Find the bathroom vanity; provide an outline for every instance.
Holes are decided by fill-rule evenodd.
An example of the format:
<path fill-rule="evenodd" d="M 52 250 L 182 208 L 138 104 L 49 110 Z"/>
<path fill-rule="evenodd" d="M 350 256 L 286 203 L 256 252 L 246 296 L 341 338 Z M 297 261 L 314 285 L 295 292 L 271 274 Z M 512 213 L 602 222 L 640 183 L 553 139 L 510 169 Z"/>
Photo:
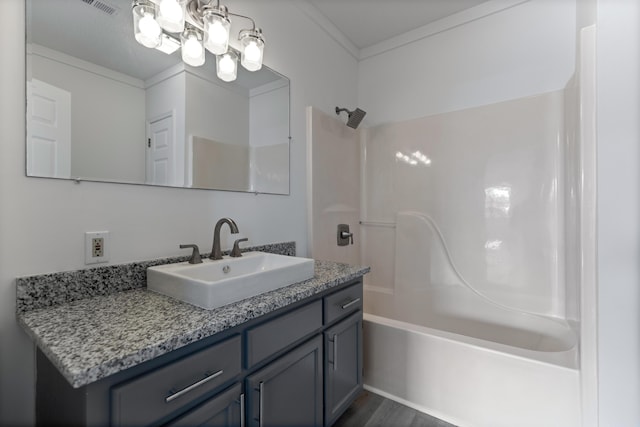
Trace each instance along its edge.
<path fill-rule="evenodd" d="M 38 424 L 91 425 L 124 425 L 317 426 L 332 425 L 362 389 L 362 276 L 369 268 L 316 261 L 315 278 L 212 310 L 205 310 L 141 288 L 18 313 L 18 320 L 38 344 L 36 411 Z"/>

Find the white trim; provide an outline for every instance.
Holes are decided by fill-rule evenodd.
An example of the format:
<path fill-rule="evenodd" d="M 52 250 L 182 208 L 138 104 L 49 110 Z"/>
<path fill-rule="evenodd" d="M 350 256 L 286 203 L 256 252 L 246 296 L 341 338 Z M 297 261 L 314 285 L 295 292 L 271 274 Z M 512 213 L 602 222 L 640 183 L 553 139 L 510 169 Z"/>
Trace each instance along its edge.
<path fill-rule="evenodd" d="M 310 106 L 305 107 L 306 123 L 306 204 L 306 219 L 307 223 L 306 227 L 307 235 L 307 240 L 306 255 L 311 258 L 314 256 L 313 251 L 313 218 L 313 171 L 313 148 L 313 115 L 314 107 Z"/>
<path fill-rule="evenodd" d="M 299 9 L 312 21 L 321 29 L 347 51 L 351 55 L 358 61 L 360 54 L 360 49 L 348 38 L 323 14 L 312 4 L 305 0 L 296 3 Z"/>
<path fill-rule="evenodd" d="M 462 11 L 438 20 L 423 26 L 391 38 L 384 41 L 360 50 L 358 58 L 360 60 L 372 57 L 402 46 L 437 34 L 491 15 L 516 6 L 529 1 L 530 0 L 490 0 L 479 5 Z"/>
<path fill-rule="evenodd" d="M 530 0 L 490 0 L 479 5 L 446 17 L 365 48 L 360 49 L 321 12 L 308 1 L 296 2 L 299 9 L 322 30 L 333 39 L 358 61 L 372 57 L 413 42 L 474 21 L 516 6 L 529 1 Z"/>
<path fill-rule="evenodd" d="M 579 30 L 579 41 L 580 115 L 580 130 L 581 140 L 580 167 L 583 177 L 580 197 L 581 203 L 579 209 L 581 213 L 580 231 L 581 283 L 580 295 L 581 301 L 580 363 L 581 377 L 582 422 L 584 427 L 597 427 L 599 418 L 598 375 L 598 294 L 597 271 L 597 171 L 596 160 L 597 156 L 596 107 L 596 54 L 597 32 L 595 24 Z"/>
<path fill-rule="evenodd" d="M 286 87 L 289 87 L 289 80 L 285 78 L 281 78 L 272 82 L 267 83 L 255 88 L 249 89 L 249 97 L 252 97 L 264 94 L 273 91 Z"/>
<path fill-rule="evenodd" d="M 145 80 L 145 89 L 147 89 L 163 82 L 181 73 L 187 71 L 184 64 L 182 61 L 176 64 Z"/>
<path fill-rule="evenodd" d="M 75 68 L 137 88 L 145 89 L 144 81 L 127 75 L 89 62 L 66 54 L 37 44 L 31 44 L 27 46 L 27 54 L 38 56 Z"/>

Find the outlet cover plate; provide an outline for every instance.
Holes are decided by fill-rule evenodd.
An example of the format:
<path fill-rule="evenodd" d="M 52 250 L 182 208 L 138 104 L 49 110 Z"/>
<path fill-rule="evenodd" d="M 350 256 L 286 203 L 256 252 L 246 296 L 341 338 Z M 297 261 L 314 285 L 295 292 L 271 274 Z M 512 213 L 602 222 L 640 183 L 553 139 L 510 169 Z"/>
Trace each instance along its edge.
<path fill-rule="evenodd" d="M 85 232 L 85 264 L 89 264 L 104 263 L 109 261 L 109 251 L 110 247 L 109 240 L 109 231 L 100 231 L 96 232 Z M 94 250 L 97 242 L 101 242 L 101 249 L 95 251 Z M 94 256 L 95 252 L 101 252 L 102 252 L 101 256 Z"/>

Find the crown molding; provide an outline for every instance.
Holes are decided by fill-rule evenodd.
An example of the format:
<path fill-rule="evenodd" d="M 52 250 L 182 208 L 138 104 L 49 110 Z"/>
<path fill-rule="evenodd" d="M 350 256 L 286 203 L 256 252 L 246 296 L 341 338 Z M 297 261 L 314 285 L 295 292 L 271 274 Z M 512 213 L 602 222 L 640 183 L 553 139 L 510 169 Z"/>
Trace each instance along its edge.
<path fill-rule="evenodd" d="M 300 10 L 350 54 L 359 61 L 375 56 L 408 44 L 443 32 L 474 21 L 500 12 L 530 1 L 531 0 L 491 0 L 471 8 L 438 20 L 368 47 L 360 49 L 350 40 L 323 14 L 311 3 L 305 0 L 296 3 Z"/>
<path fill-rule="evenodd" d="M 366 48 L 360 49 L 358 59 L 361 60 L 369 58 L 408 44 L 443 32 L 477 20 L 503 11 L 519 5 L 531 0 L 491 0 L 466 10 L 451 15 L 384 41 Z"/>
<path fill-rule="evenodd" d="M 357 60 L 359 59 L 360 49 L 349 39 L 323 14 L 312 4 L 306 0 L 295 2 L 299 9 L 321 29 L 342 47 L 352 56 Z"/>

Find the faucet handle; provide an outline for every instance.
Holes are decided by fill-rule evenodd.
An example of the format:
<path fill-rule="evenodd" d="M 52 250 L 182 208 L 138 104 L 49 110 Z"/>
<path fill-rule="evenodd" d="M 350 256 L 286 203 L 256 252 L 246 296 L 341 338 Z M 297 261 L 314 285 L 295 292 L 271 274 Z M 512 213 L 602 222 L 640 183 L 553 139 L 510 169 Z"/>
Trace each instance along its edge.
<path fill-rule="evenodd" d="M 230 256 L 233 257 L 241 257 L 242 255 L 239 247 L 239 243 L 241 242 L 248 241 L 248 238 L 243 238 L 235 240 L 232 251 L 231 250 Z"/>
<path fill-rule="evenodd" d="M 203 262 L 200 255 L 198 246 L 194 244 L 181 244 L 178 246 L 182 249 L 188 248 L 192 248 L 193 249 L 191 257 L 188 261 L 191 264 L 198 264 Z"/>

